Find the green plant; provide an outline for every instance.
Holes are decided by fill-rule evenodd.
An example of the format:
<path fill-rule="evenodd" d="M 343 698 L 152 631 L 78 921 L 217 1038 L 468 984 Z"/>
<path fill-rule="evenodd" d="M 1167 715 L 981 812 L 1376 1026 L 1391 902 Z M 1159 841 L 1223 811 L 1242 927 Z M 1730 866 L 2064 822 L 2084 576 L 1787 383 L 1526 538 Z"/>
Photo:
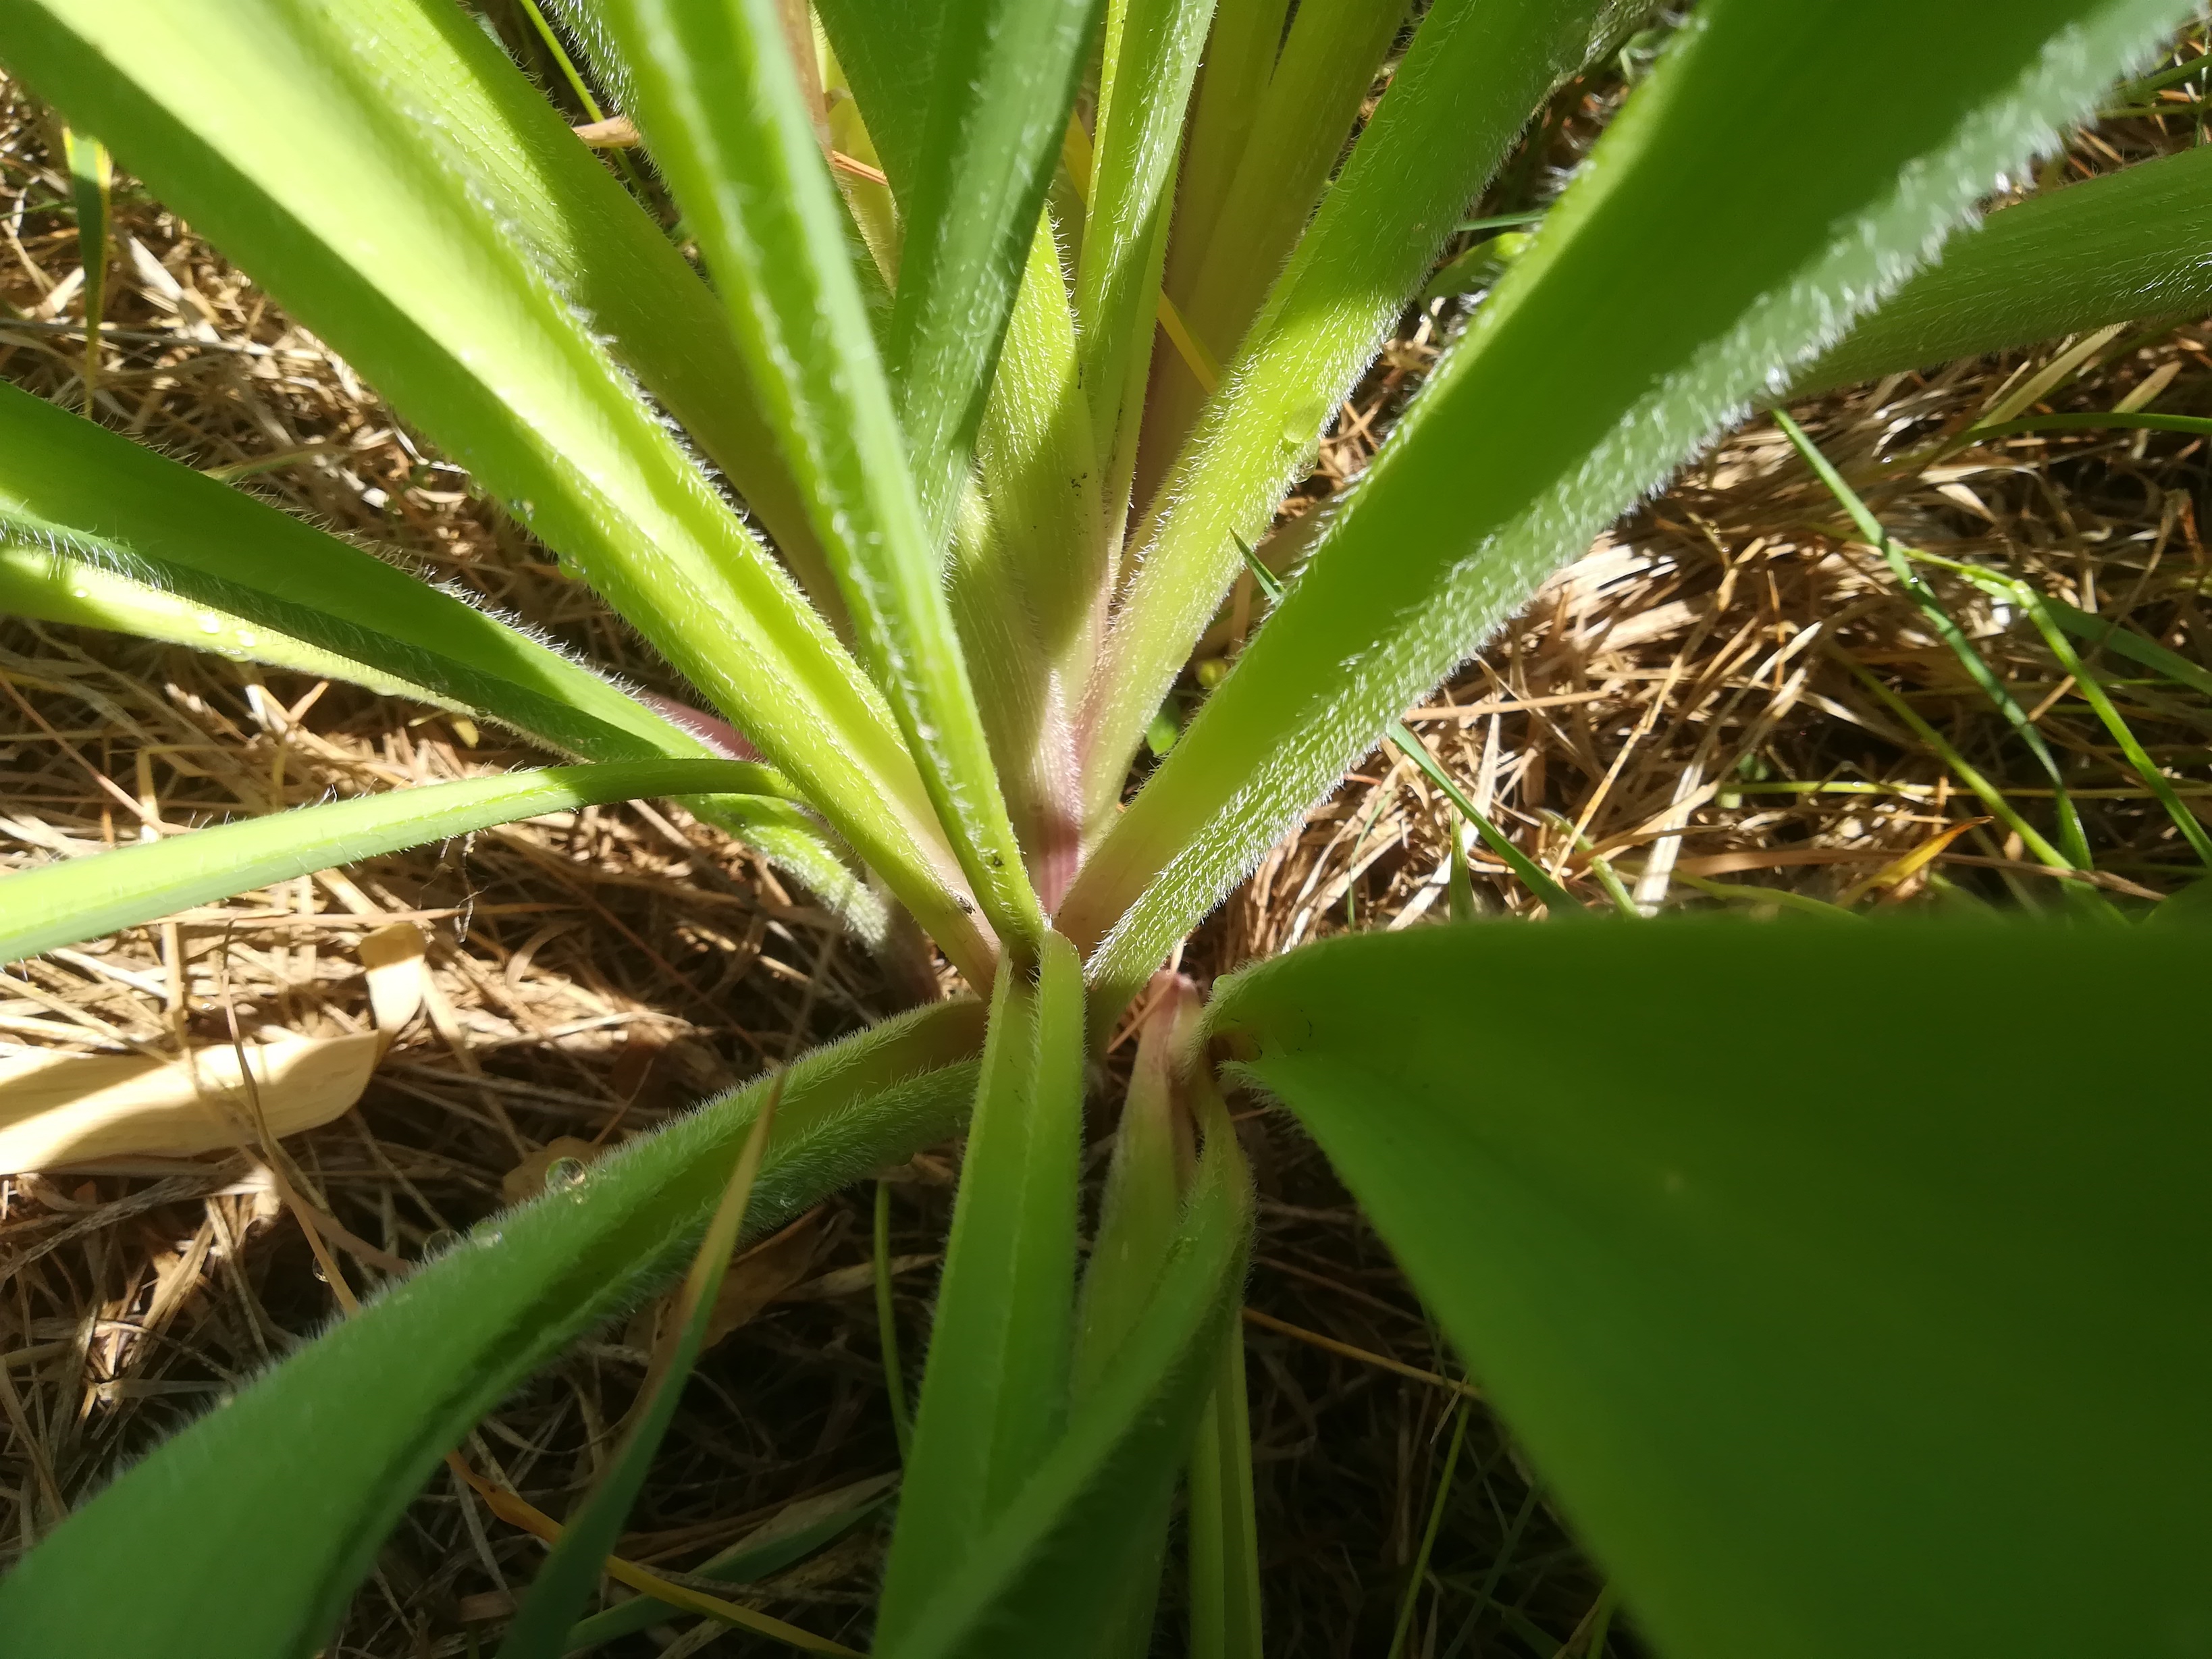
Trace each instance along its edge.
<path fill-rule="evenodd" d="M 476 1416 L 580 1332 L 700 1255 L 693 1308 L 731 1241 L 967 1121 L 968 1150 L 875 1639 L 888 1656 L 1145 1652 L 1170 1540 L 1188 1553 L 1194 1654 L 1256 1655 L 1263 1619 L 1234 1317 L 1252 1199 L 1217 1076 L 1264 1087 L 1321 1139 L 1662 1648 L 1687 1656 L 2212 1651 L 2204 1561 L 2206 1126 L 2191 927 L 2140 928 L 2100 905 L 2073 926 L 1464 925 L 1309 947 L 1224 982 L 1210 1006 L 1161 963 L 1271 842 L 1567 557 L 1749 404 L 1801 387 L 2207 301 L 2199 153 L 2057 193 L 1953 237 L 1991 180 L 2085 110 L 2189 10 L 2182 0 L 1705 0 L 1534 233 L 1218 688 L 1126 806 L 1132 757 L 1320 434 L 1547 92 L 1646 18 L 1620 0 L 1433 0 L 1332 179 L 1403 9 L 1361 1 L 1205 0 L 819 0 L 827 51 L 798 74 L 777 0 L 572 0 L 564 16 L 597 83 L 636 125 L 711 282 L 452 0 L 19 0 L 0 21 L 0 58 L 327 339 L 687 677 L 760 759 L 362 552 L 24 394 L 0 392 L 0 593 L 13 608 L 304 666 L 504 722 L 580 765 L 301 811 L 15 878 L 0 890 L 9 950 L 40 950 L 304 869 L 567 802 L 673 792 L 801 878 L 876 944 L 902 908 L 975 990 L 797 1062 L 473 1233 L 157 1452 L 81 1510 L 0 1586 L 0 1626 L 16 1651 L 289 1656 L 315 1650 L 401 1508 Z M 653 1437 L 641 1425 L 556 1548 L 502 1651 L 561 1653 Z M 1145 992 L 1139 1059 L 1088 1261 L 1079 1273 L 1076 1161 L 1085 1059 Z M 651 1593 L 817 1650 L 836 1645 L 629 1568 Z M 1730 1076 L 1687 1036 L 1715 1018 L 1738 1021 Z M 1587 994 L 1616 975 L 1640 990 L 1626 1012 Z M 670 418 L 750 508 L 734 513 Z"/>

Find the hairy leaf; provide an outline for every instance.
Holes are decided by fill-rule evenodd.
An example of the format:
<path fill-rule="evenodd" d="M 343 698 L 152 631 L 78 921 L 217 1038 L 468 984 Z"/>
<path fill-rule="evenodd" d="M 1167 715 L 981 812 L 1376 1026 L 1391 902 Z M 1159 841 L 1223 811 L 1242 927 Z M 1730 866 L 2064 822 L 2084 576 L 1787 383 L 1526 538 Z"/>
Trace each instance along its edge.
<path fill-rule="evenodd" d="M 1094 836 L 1115 805 L 1142 734 L 1238 568 L 1237 538 L 1257 542 L 1291 483 L 1310 465 L 1325 426 L 1381 348 L 1467 204 L 1480 192 L 1546 89 L 1582 64 L 1605 10 L 1598 0 L 1442 0 L 1427 13 L 1376 112 L 1297 247 L 1133 539 L 1133 568 L 1099 674 L 1085 742 L 1087 806 Z"/>
<path fill-rule="evenodd" d="M 1253 1215 L 1249 1176 L 1225 1122 L 1209 1136 L 1185 1213 L 1144 1315 L 1069 1419 L 1066 1428 L 988 1529 L 972 1540 L 898 1638 L 878 1644 L 887 1659 L 1009 1659 L 1046 1652 L 1097 1659 L 1127 1651 L 1120 1614 L 1129 1580 L 1158 1547 L 1157 1518 L 1217 1374 L 1218 1356 L 1232 1334 Z"/>
<path fill-rule="evenodd" d="M 1322 537 L 1303 575 L 1093 856 L 1061 913 L 1061 926 L 1086 947 L 1100 1002 L 1119 1006 L 1271 842 L 1340 778 L 1405 706 L 1460 662 L 1562 562 L 1762 391 L 1771 390 L 1930 253 L 2002 167 L 2016 165 L 2186 9 L 2181 0 L 2013 0 L 1996 12 L 1927 7 L 1909 0 L 1715 0 L 1693 12 L 1663 61 L 1601 138 L 1583 170 Z"/>
<path fill-rule="evenodd" d="M 887 355 L 927 542 L 935 550 L 945 545 L 1022 274 L 1072 105 L 1080 60 L 1102 0 L 945 0 L 929 82 L 929 98 L 902 204 L 906 231 Z"/>
<path fill-rule="evenodd" d="M 961 880 L 921 783 L 879 695 L 614 363 L 526 240 L 519 239 L 435 113 L 391 98 L 374 58 L 353 52 L 325 14 L 338 0 L 248 0 L 189 10 L 156 0 L 28 0 L 0 27 L 0 52 L 41 92 L 112 143 L 121 159 L 348 359 L 586 577 L 783 770 L 916 914 L 944 920 L 940 942 L 979 975 L 988 961 L 952 896 Z"/>
<path fill-rule="evenodd" d="M 884 690 L 941 824 L 987 916 L 1005 940 L 1032 945 L 1045 925 L 1007 813 L 939 576 L 939 550 L 925 533 L 908 476 L 902 440 L 846 245 L 844 219 L 794 80 L 776 0 L 616 0 L 609 8 L 637 82 L 638 114 L 707 256 L 775 434 L 804 487 L 811 520 L 847 603 L 866 657 Z M 956 910 L 926 918 L 935 927 L 965 921 Z"/>
<path fill-rule="evenodd" d="M 765 769 L 743 763 L 702 759 L 666 759 L 558 768 L 391 790 L 366 797 L 307 806 L 41 866 L 0 878 L 0 961 L 9 961 L 151 921 L 184 908 L 383 853 L 470 833 L 495 824 L 586 805 L 653 796 L 714 794 L 742 799 L 741 811 L 771 823 L 780 817 L 805 822 L 789 802 L 757 795 Z"/>
<path fill-rule="evenodd" d="M 1002 958 L 903 1488 L 877 1620 L 877 1647 L 902 1654 L 915 1634 L 916 1620 L 1031 1479 L 1066 1422 L 1074 1287 L 1077 1178 L 1082 1135 L 1083 1000 L 1080 965 L 1065 939 L 1049 933 L 1036 974 L 1010 957 Z"/>
<path fill-rule="evenodd" d="M 493 1219 L 134 1467 L 34 1550 L 0 1586 L 0 1625 L 25 1652 L 164 1656 L 164 1659 L 301 1659 L 318 1650 L 405 1504 L 475 1419 L 566 1346 L 682 1268 L 770 1085 L 757 1082 L 594 1164 L 584 1181 Z M 810 1056 L 792 1067 L 757 1191 L 754 1231 L 777 1225 L 838 1186 L 953 1132 L 973 1091 L 981 1007 L 962 1001 L 906 1017 Z"/>
<path fill-rule="evenodd" d="M 2194 148 L 2028 198 L 1947 242 L 1939 259 L 1891 296 L 1818 361 L 1792 377 L 1792 398 L 1890 373 L 2006 349 L 2125 321 L 2197 315 L 2212 307 L 2212 152 Z"/>

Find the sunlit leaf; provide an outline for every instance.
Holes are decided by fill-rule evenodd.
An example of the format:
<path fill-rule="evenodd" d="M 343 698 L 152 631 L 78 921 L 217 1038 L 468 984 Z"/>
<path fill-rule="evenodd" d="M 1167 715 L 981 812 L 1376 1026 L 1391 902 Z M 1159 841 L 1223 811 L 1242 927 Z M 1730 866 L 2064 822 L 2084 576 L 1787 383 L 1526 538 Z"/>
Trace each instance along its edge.
<path fill-rule="evenodd" d="M 9 961 L 156 919 L 173 912 L 369 856 L 472 832 L 492 825 L 590 805 L 665 795 L 752 796 L 744 809 L 771 823 L 779 816 L 805 821 L 789 802 L 756 796 L 764 769 L 740 762 L 678 758 L 557 768 L 390 790 L 362 798 L 307 806 L 48 865 L 0 878 L 0 961 Z"/>
<path fill-rule="evenodd" d="M 952 894 L 961 882 L 918 775 L 877 691 L 592 335 L 588 319 L 478 183 L 468 151 L 446 133 L 435 112 L 390 98 L 374 58 L 353 52 L 319 3 L 257 0 L 186 10 L 156 0 L 33 0 L 9 13 L 3 40 L 11 67 L 114 148 L 120 160 L 335 348 L 599 590 L 780 767 L 882 878 L 979 974 L 986 960 Z"/>
<path fill-rule="evenodd" d="M 1925 6 L 1911 0 L 1714 0 L 1692 13 L 1663 60 L 1599 141 L 1586 166 L 1322 536 L 1301 578 L 1094 854 L 1061 913 L 1061 926 L 1088 948 L 1101 1002 L 1119 1006 L 1267 847 L 1370 748 L 1387 723 L 1478 647 L 1559 566 L 1761 391 L 1775 387 L 1931 252 L 2001 168 L 2017 165 L 2187 9 L 2179 0 L 2013 0 L 1997 12 Z"/>
<path fill-rule="evenodd" d="M 635 76 L 640 117 L 714 272 L 770 424 L 805 489 L 811 521 L 846 600 L 865 658 L 884 690 L 937 814 L 985 915 L 1005 940 L 1034 942 L 1045 926 L 1002 797 L 939 574 L 939 555 L 919 517 L 897 423 L 855 280 L 840 207 L 793 78 L 775 0 L 619 0 L 609 6 Z"/>

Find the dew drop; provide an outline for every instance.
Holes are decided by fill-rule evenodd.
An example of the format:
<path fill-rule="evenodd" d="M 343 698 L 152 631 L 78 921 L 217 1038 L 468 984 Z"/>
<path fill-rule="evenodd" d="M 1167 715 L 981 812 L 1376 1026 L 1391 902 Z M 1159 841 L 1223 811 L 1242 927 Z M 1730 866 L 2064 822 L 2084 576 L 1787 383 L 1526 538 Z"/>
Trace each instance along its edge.
<path fill-rule="evenodd" d="M 420 1260 L 428 1261 L 451 1249 L 461 1242 L 461 1235 L 450 1229 L 437 1229 L 425 1237 L 420 1253 Z"/>
<path fill-rule="evenodd" d="M 212 635 L 220 634 L 223 629 L 223 623 L 220 617 L 210 615 L 204 615 L 200 619 L 200 626 L 204 633 Z"/>
<path fill-rule="evenodd" d="M 544 1182 L 547 1191 L 557 1192 L 574 1188 L 582 1185 L 587 1178 L 586 1167 L 580 1159 L 572 1157 L 564 1157 L 552 1160 L 547 1166 Z"/>

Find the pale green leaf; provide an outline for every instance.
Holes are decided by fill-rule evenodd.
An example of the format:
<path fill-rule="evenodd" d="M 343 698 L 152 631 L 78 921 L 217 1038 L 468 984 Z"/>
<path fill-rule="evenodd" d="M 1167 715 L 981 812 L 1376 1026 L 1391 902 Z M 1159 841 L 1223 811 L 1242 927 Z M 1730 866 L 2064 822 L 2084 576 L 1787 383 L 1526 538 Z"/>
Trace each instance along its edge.
<path fill-rule="evenodd" d="M 2204 1264 L 2212 1259 L 2212 1122 L 2203 1090 L 2203 938 L 2193 931 L 1899 922 L 1851 929 L 1666 918 L 1633 928 L 1572 930 L 1497 924 L 1343 938 L 1260 966 L 1220 988 L 1212 1030 L 1247 1046 L 1246 1074 L 1298 1113 L 1424 1295 L 1660 1652 L 1717 1659 L 2193 1653 L 2212 1638 L 2212 1516 L 2201 1499 L 2212 1439 L 2198 1382 L 2212 1365 Z M 1622 992 L 1565 1036 L 1560 1011 L 1598 982 Z"/>
<path fill-rule="evenodd" d="M 2186 10 L 2181 0 L 2014 0 L 1991 14 L 1891 0 L 1711 0 L 1692 15 L 1667 56 L 1601 139 L 1585 167 L 1328 529 L 1297 584 L 1096 852 L 1061 911 L 1061 926 L 1086 947 L 1101 1002 L 1119 1006 L 1274 838 L 1330 788 L 1403 708 L 1462 660 L 1560 564 L 1761 392 L 1773 388 L 1928 256 L 2003 167 L 2016 166 Z"/>
<path fill-rule="evenodd" d="M 1583 61 L 1599 0 L 1439 0 L 1423 21 L 1375 114 L 1279 280 L 1191 439 L 1132 538 L 1133 571 L 1094 690 L 1095 714 L 1085 736 L 1086 804 L 1094 836 L 1119 799 L 1129 759 L 1238 568 L 1237 540 L 1258 542 L 1285 492 L 1310 465 L 1325 426 L 1386 340 L 1465 208 L 1480 191 L 1547 89 Z"/>
<path fill-rule="evenodd" d="M 937 814 L 985 915 L 1004 940 L 1033 945 L 1045 924 L 1008 817 L 939 575 L 939 554 L 919 518 L 900 434 L 846 244 L 844 219 L 790 66 L 777 0 L 615 0 L 607 9 L 636 80 L 637 113 L 715 276 L 769 422 L 805 490 L 811 522 L 850 611 L 864 655 L 885 691 Z"/>
<path fill-rule="evenodd" d="M 1199 59 L 1213 15 L 1214 0 L 1108 0 L 1104 50 L 1077 299 L 1081 341 L 1081 381 L 1088 398 L 1099 472 L 1109 481 L 1105 503 L 1117 530 L 1127 512 L 1126 489 L 1114 471 L 1122 430 L 1144 416 L 1143 392 L 1153 337 L 1167 218 L 1173 204 L 1174 167 Z"/>
<path fill-rule="evenodd" d="M 766 770 L 744 763 L 702 759 L 661 759 L 545 769 L 447 783 L 415 786 L 271 814 L 47 865 L 0 878 L 0 961 L 9 961 L 157 919 L 175 911 L 359 860 L 538 815 L 645 797 L 712 794 L 745 798 L 742 810 L 767 822 L 804 819 L 789 802 L 757 795 Z"/>
<path fill-rule="evenodd" d="M 9 14 L 0 49 L 36 88 L 110 143 L 126 166 L 255 276 L 586 577 L 775 762 L 970 971 L 985 972 L 987 957 L 953 895 L 961 880 L 922 786 L 879 695 L 592 336 L 590 324 L 504 215 L 435 112 L 392 99 L 374 62 L 351 52 L 327 14 L 337 0 L 248 0 L 186 11 L 160 0 L 32 0 Z"/>
<path fill-rule="evenodd" d="M 78 1511 L 0 1583 L 0 1629 L 24 1653 L 200 1659 L 303 1659 L 320 1649 L 387 1534 L 443 1455 L 488 1409 L 567 1346 L 665 1281 L 688 1258 L 769 1085 L 757 1082 L 592 1165 L 585 1180 L 491 1220 L 138 1463 Z M 955 1131 L 974 1089 L 981 1008 L 962 1001 L 905 1017 L 803 1060 L 793 1067 L 757 1190 L 754 1231 L 779 1224 L 838 1187 Z"/>
<path fill-rule="evenodd" d="M 1295 8 L 1279 57 L 1264 88 L 1234 176 L 1210 224 L 1194 228 L 1206 249 L 1186 292 L 1175 295 L 1184 325 L 1214 363 L 1230 362 L 1310 217 L 1407 9 L 1407 0 L 1335 0 L 1335 3 Z M 1146 417 L 1144 451 L 1134 472 L 1135 496 L 1140 507 L 1152 497 L 1211 387 L 1203 384 L 1180 358 L 1164 356 Z"/>
<path fill-rule="evenodd" d="M 606 338 L 615 355 L 684 426 L 765 526 L 817 605 L 833 611 L 836 600 L 797 483 L 765 424 L 748 369 L 716 298 L 671 240 L 571 131 L 544 96 L 462 8 L 447 0 L 375 0 L 375 3 L 325 3 L 318 8 L 323 26 L 349 56 L 374 66 L 385 97 L 432 125 L 492 201 L 508 233 L 526 242 L 560 293 Z"/>

